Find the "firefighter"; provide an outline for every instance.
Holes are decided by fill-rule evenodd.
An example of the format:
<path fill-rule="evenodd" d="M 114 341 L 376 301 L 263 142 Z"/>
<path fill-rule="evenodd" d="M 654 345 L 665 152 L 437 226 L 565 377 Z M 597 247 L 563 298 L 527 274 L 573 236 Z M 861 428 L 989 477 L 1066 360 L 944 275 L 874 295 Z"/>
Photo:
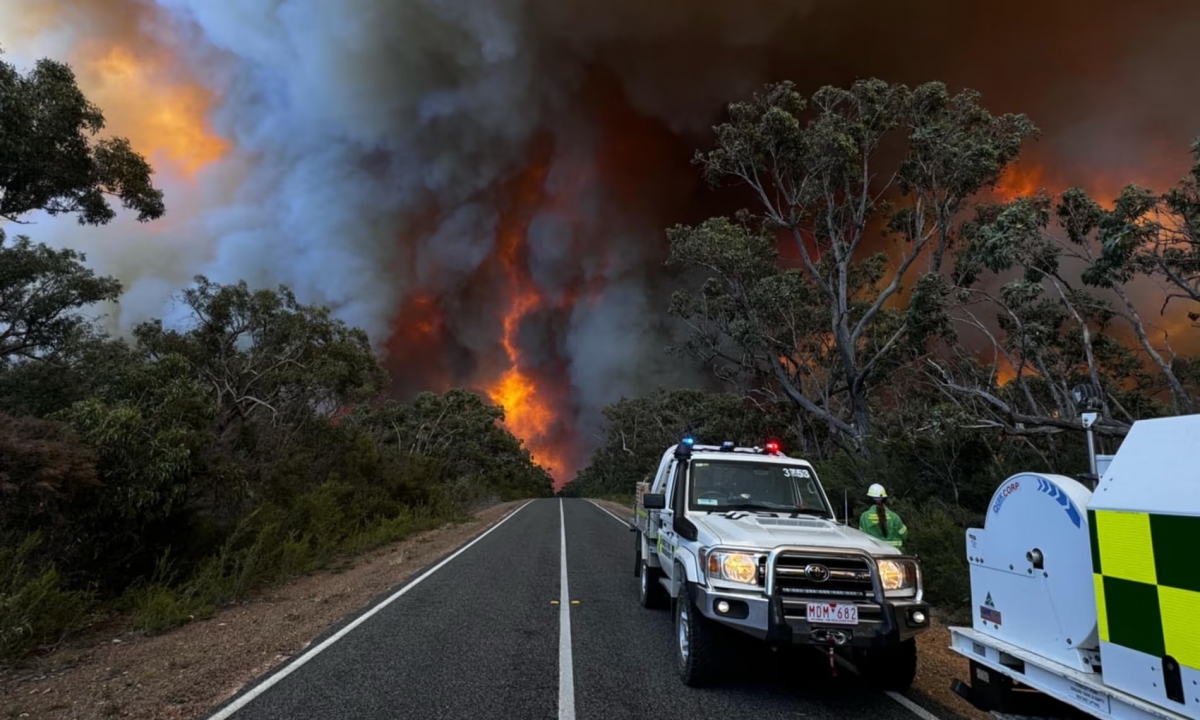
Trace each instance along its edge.
<path fill-rule="evenodd" d="M 860 515 L 860 530 L 879 538 L 903 551 L 903 543 L 907 540 L 908 530 L 898 514 L 886 506 L 887 494 L 883 486 L 877 483 L 871 485 L 867 494 L 874 504 Z"/>

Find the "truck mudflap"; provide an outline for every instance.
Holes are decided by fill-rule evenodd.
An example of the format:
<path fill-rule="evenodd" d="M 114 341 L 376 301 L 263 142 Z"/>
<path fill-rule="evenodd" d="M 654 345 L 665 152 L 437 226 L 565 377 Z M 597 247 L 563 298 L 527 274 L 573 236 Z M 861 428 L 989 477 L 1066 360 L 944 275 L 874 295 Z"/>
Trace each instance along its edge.
<path fill-rule="evenodd" d="M 693 583 L 692 589 L 701 613 L 712 620 L 757 637 L 773 645 L 810 645 L 824 647 L 832 644 L 838 647 L 866 649 L 894 645 L 913 637 L 929 628 L 929 605 L 923 602 L 860 603 L 860 623 L 853 625 L 813 624 L 808 621 L 794 599 L 789 598 L 787 602 L 779 595 L 768 597 L 726 592 Z"/>

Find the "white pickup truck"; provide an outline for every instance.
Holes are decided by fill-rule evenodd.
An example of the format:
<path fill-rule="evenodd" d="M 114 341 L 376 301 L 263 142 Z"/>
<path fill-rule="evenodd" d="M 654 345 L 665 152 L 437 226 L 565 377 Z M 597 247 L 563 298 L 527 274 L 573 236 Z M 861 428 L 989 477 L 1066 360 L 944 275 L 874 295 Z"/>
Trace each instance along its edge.
<path fill-rule="evenodd" d="M 832 669 L 837 654 L 852 663 L 865 678 L 884 689 L 904 691 L 913 683 L 916 667 L 915 635 L 929 628 L 929 605 L 924 602 L 920 564 L 891 545 L 839 522 L 811 464 L 782 454 L 772 441 L 763 448 L 695 445 L 690 437 L 665 451 L 652 484 L 639 483 L 635 504 L 636 568 L 641 584 L 641 604 L 648 608 L 672 606 L 676 630 L 678 671 L 687 686 L 705 685 L 718 675 L 722 626 L 754 636 L 773 646 L 811 645 L 827 651 Z"/>

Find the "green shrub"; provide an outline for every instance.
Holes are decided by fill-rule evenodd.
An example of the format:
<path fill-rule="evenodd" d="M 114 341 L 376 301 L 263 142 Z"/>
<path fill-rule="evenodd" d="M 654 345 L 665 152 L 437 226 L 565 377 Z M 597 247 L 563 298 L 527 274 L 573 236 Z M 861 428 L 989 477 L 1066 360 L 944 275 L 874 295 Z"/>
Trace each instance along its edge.
<path fill-rule="evenodd" d="M 127 601 L 133 605 L 133 624 L 134 628 L 151 634 L 155 634 L 186 623 L 192 620 L 209 618 L 213 613 L 214 607 L 185 592 L 180 592 L 156 583 L 131 590 Z"/>
<path fill-rule="evenodd" d="M 443 524 L 448 520 L 426 512 L 418 511 L 406 512 L 399 516 L 388 519 L 381 519 L 362 529 L 343 543 L 343 553 L 358 553 L 401 540 L 415 533 L 433 529 Z"/>
<path fill-rule="evenodd" d="M 29 568 L 26 561 L 40 543 L 40 536 L 34 535 L 15 547 L 0 547 L 0 660 L 13 660 L 22 658 L 42 647 L 56 644 L 85 625 L 88 613 L 93 603 L 92 595 L 87 592 L 66 590 L 56 568 L 49 566 L 36 570 Z"/>
<path fill-rule="evenodd" d="M 966 559 L 966 528 L 983 524 L 981 517 L 934 498 L 921 504 L 897 503 L 894 509 L 900 514 L 909 530 L 909 538 L 905 550 L 920 556 L 927 599 L 932 604 L 947 612 L 953 613 L 967 607 L 970 601 L 970 587 L 969 566 Z"/>
<path fill-rule="evenodd" d="M 385 500 L 374 506 L 357 501 L 354 487 L 332 480 L 296 497 L 287 509 L 267 502 L 243 519 L 216 551 L 193 568 L 182 580 L 168 550 L 162 553 L 151 580 L 137 584 L 128 590 L 119 606 L 132 612 L 135 629 L 155 634 L 185 623 L 210 616 L 216 607 L 245 598 L 253 591 L 321 568 L 340 555 L 360 553 L 438 526 L 458 516 L 445 505 L 407 507 Z"/>

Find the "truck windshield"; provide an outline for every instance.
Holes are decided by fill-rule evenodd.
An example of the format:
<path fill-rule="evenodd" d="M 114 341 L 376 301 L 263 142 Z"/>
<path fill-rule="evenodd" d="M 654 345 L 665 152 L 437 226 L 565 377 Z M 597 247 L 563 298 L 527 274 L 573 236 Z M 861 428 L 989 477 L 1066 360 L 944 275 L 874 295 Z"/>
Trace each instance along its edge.
<path fill-rule="evenodd" d="M 733 510 L 764 511 L 782 513 L 800 513 L 824 516 L 831 516 L 818 486 L 815 474 L 809 467 L 766 463 L 696 460 L 691 463 L 690 470 L 691 479 L 689 505 L 691 510 L 722 512 Z"/>

